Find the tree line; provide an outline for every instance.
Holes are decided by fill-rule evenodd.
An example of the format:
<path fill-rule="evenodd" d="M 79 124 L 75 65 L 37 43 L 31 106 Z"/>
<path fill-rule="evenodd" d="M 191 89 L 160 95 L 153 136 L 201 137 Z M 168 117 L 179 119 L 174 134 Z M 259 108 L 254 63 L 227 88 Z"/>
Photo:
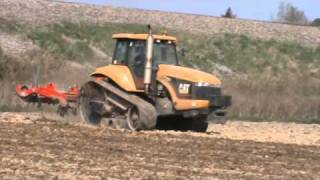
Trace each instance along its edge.
<path fill-rule="evenodd" d="M 320 18 L 317 18 L 312 21 L 309 20 L 305 14 L 305 12 L 296 7 L 290 3 L 285 3 L 283 2 L 279 5 L 276 19 L 270 19 L 273 21 L 284 23 L 292 24 L 297 25 L 303 25 L 320 26 Z M 233 12 L 230 6 L 222 16 L 221 14 L 221 17 L 228 18 L 237 18 L 237 15 L 233 13 Z"/>

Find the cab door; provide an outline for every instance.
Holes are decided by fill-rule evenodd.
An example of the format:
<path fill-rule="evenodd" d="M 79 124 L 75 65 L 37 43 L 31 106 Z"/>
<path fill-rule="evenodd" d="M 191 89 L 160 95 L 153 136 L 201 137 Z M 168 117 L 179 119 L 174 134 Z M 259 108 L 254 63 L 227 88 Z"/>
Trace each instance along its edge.
<path fill-rule="evenodd" d="M 146 42 L 142 40 L 133 40 L 129 42 L 128 49 L 128 65 L 133 74 L 135 81 L 137 89 L 144 89 L 144 72 L 145 68 L 146 52 Z"/>

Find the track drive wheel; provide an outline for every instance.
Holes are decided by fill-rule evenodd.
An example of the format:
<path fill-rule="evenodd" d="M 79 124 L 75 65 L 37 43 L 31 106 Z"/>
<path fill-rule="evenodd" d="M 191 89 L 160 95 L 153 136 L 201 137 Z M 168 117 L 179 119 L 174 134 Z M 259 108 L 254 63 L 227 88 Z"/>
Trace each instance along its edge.
<path fill-rule="evenodd" d="M 104 101 L 105 99 L 103 92 L 103 90 L 98 86 L 92 83 L 87 83 L 81 88 L 80 93 L 80 100 L 79 109 L 82 120 L 89 124 L 96 125 L 100 124 L 101 120 L 102 120 L 103 116 L 96 112 L 94 107 L 92 106 L 91 102 L 94 101 Z"/>

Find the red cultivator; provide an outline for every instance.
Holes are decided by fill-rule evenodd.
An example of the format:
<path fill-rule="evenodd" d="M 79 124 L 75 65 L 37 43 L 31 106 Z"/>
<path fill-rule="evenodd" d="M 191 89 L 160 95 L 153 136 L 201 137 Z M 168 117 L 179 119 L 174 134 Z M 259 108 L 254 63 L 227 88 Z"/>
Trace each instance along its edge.
<path fill-rule="evenodd" d="M 51 104 L 57 104 L 59 105 L 57 111 L 59 115 L 63 116 L 67 113 L 70 108 L 75 115 L 77 111 L 78 99 L 80 95 L 79 88 L 76 86 L 71 87 L 68 91 L 62 91 L 58 90 L 56 84 L 52 83 L 48 83 L 47 86 L 43 86 L 29 87 L 25 85 L 20 85 L 19 83 L 16 87 L 16 92 L 19 97 L 25 101 L 29 103 L 38 103 L 38 104 L 40 108 L 42 103 Z"/>

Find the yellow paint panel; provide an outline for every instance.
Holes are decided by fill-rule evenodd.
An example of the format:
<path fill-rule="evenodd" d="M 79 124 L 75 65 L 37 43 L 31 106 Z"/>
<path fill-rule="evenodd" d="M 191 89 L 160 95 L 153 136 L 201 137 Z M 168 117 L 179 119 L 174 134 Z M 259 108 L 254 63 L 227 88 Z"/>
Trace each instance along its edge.
<path fill-rule="evenodd" d="M 177 96 L 175 91 L 170 82 L 168 78 L 162 77 L 164 78 L 159 78 L 158 81 L 159 81 L 166 87 L 170 94 L 173 102 L 173 104 L 176 110 L 185 110 L 200 109 L 204 109 L 209 107 L 209 101 L 207 100 L 201 100 L 183 99 L 179 99 Z"/>
<path fill-rule="evenodd" d="M 93 76 L 105 76 L 111 79 L 122 88 L 127 91 L 130 92 L 143 92 L 142 90 L 138 90 L 136 87 L 134 79 L 131 73 L 131 72 L 127 66 L 119 65 L 109 65 L 103 67 L 97 68 L 95 72 L 90 75 Z"/>
<path fill-rule="evenodd" d="M 111 37 L 114 39 L 132 39 L 147 40 L 148 34 L 127 34 L 123 33 L 125 34 L 115 34 Z M 177 38 L 172 36 L 162 35 L 153 35 L 154 39 L 163 40 L 169 40 L 174 42 L 175 43 L 177 42 Z"/>
<path fill-rule="evenodd" d="M 200 109 L 204 109 L 209 107 L 209 100 L 202 100 L 182 99 L 178 98 L 174 89 L 170 81 L 170 77 L 172 77 L 193 82 L 206 82 L 212 84 L 220 85 L 221 81 L 213 75 L 200 71 L 188 68 L 178 66 L 168 65 L 159 65 L 158 77 L 158 81 L 162 83 L 168 90 L 173 101 L 173 104 L 176 110 L 185 110 Z M 115 82 L 122 88 L 128 92 L 143 92 L 143 90 L 137 90 L 134 79 L 128 67 L 124 65 L 109 65 L 99 68 L 97 68 L 95 72 L 90 75 L 93 76 L 105 76 L 111 79 Z"/>
<path fill-rule="evenodd" d="M 161 64 L 159 65 L 158 78 L 165 77 L 172 77 L 192 82 L 203 82 L 215 85 L 221 85 L 221 81 L 215 76 L 211 74 L 194 69 L 189 68 L 185 67 L 172 65 Z"/>
<path fill-rule="evenodd" d="M 159 81 L 166 87 L 170 94 L 172 101 L 173 99 L 173 104 L 176 110 L 185 110 L 200 109 L 204 109 L 209 107 L 210 103 L 208 100 L 202 100 L 182 99 L 178 98 L 176 94 L 175 90 L 170 81 L 170 77 L 188 81 L 193 82 L 202 82 L 211 84 L 216 85 L 221 85 L 221 81 L 215 76 L 214 75 L 197 70 L 189 68 L 179 66 L 160 64 L 162 65 L 159 65 L 158 77 L 158 81 Z"/>

